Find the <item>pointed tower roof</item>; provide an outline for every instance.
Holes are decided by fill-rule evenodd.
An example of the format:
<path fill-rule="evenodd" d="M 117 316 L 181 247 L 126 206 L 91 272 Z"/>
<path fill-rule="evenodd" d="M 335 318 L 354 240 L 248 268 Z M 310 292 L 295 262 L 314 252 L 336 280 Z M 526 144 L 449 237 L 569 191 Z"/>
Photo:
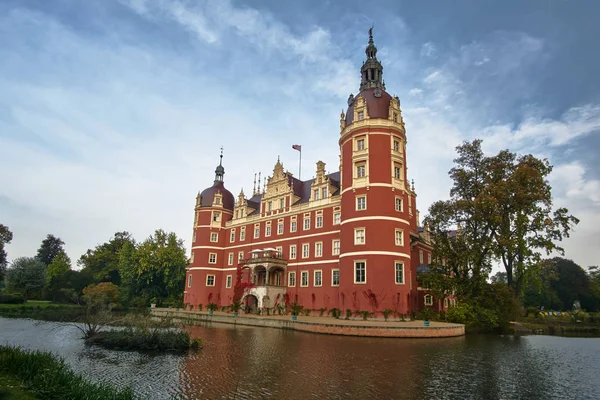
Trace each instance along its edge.
<path fill-rule="evenodd" d="M 215 173 L 214 185 L 204 190 L 200 194 L 200 207 L 209 207 L 213 205 L 215 194 L 221 194 L 223 207 L 224 209 L 233 210 L 234 204 L 234 195 L 226 189 L 224 185 L 224 175 L 225 171 L 222 164 L 223 154 L 223 147 L 221 147 L 220 159 L 219 164 L 216 168 Z"/>

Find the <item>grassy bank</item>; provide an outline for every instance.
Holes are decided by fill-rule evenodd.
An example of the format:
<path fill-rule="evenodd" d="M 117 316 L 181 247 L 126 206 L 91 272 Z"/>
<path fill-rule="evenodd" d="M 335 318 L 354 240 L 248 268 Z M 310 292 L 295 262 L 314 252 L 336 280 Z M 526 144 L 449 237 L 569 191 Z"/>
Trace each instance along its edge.
<path fill-rule="evenodd" d="M 129 327 L 121 330 L 114 330 L 100 332 L 86 339 L 86 343 L 92 345 L 98 345 L 108 349 L 119 350 L 161 351 L 180 352 L 184 352 L 193 349 L 198 349 L 202 347 L 202 342 L 198 339 L 192 339 L 188 332 L 184 331 L 168 329 L 136 328 Z"/>
<path fill-rule="evenodd" d="M 105 385 L 91 383 L 71 371 L 66 365 L 63 360 L 49 353 L 37 351 L 29 351 L 7 346 L 0 346 L 0 393 L 4 392 L 16 399 L 26 399 L 37 398 L 51 400 L 55 399 L 86 400 L 126 400 L 135 398 L 130 390 L 118 390 Z M 8 400 L 12 397 L 4 397 Z"/>
<path fill-rule="evenodd" d="M 0 317 L 13 318 L 28 318 L 49 321 L 76 321 L 84 315 L 84 307 L 73 304 L 57 304 L 46 301 L 27 301 L 26 303 L 18 304 L 0 304 Z"/>

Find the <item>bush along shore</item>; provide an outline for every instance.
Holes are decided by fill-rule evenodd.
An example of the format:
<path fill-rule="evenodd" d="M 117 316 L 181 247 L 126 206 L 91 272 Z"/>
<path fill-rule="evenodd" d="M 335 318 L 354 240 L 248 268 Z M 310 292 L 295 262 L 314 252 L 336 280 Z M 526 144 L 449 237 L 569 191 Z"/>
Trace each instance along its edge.
<path fill-rule="evenodd" d="M 201 348 L 202 344 L 201 340 L 191 338 L 188 332 L 181 330 L 150 328 L 128 327 L 123 329 L 114 329 L 98 332 L 86 338 L 86 344 L 93 345 L 97 345 L 108 349 L 117 350 L 161 351 L 166 352 L 184 352 L 190 350 L 197 350 Z"/>
<path fill-rule="evenodd" d="M 24 389 L 31 394 L 33 398 L 37 398 L 51 400 L 55 399 L 86 400 L 127 400 L 135 398 L 131 389 L 116 389 L 104 384 L 95 384 L 88 381 L 71 371 L 61 358 L 56 357 L 49 353 L 37 351 L 30 351 L 8 346 L 0 346 L 0 376 L 4 376 L 22 383 L 22 387 L 18 388 L 21 393 Z M 0 387 L 0 394 L 4 389 Z M 29 397 L 16 397 L 20 399 Z"/>

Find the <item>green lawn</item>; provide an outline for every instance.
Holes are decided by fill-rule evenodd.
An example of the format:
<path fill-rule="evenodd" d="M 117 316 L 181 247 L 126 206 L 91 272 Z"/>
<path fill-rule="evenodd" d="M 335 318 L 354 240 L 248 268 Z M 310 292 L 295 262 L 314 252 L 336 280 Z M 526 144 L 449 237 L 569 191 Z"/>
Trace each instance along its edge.
<path fill-rule="evenodd" d="M 0 400 L 31 400 L 38 399 L 34 395 L 29 392 L 19 380 L 11 376 L 4 373 L 0 372 Z"/>

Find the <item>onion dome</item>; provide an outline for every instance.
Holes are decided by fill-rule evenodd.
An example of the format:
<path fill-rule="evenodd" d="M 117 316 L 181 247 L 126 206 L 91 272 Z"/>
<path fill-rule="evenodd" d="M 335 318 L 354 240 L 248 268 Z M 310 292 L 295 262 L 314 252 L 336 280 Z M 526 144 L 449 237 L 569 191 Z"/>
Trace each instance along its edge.
<path fill-rule="evenodd" d="M 200 193 L 200 207 L 211 207 L 214 202 L 215 195 L 220 194 L 222 197 L 223 208 L 229 210 L 233 210 L 234 206 L 234 195 L 225 188 L 223 179 L 225 171 L 222 165 L 223 149 L 221 148 L 220 162 L 215 171 L 215 178 L 214 183 L 211 187 L 207 188 Z"/>
<path fill-rule="evenodd" d="M 385 90 L 385 84 L 383 80 L 383 66 L 376 57 L 377 49 L 374 43 L 372 32 L 373 28 L 369 28 L 369 41 L 365 51 L 367 58 L 361 68 L 361 80 L 360 91 L 358 95 L 363 97 L 367 106 L 369 118 L 380 118 L 387 119 L 389 115 L 389 108 L 392 97 Z M 352 124 L 354 116 L 354 108 L 355 96 L 351 94 L 348 99 L 348 108 L 345 119 L 346 125 Z"/>

